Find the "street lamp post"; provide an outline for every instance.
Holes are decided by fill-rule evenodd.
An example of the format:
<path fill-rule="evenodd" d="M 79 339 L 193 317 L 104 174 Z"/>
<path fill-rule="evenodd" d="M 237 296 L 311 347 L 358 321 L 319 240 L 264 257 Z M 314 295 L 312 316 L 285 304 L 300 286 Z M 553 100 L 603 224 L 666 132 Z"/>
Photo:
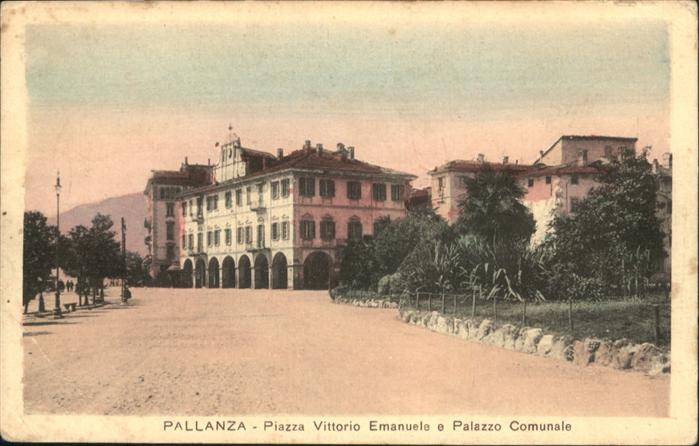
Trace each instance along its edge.
<path fill-rule="evenodd" d="M 56 225 L 57 233 L 56 243 L 55 260 L 56 275 L 55 284 L 55 299 L 54 318 L 61 318 L 62 314 L 60 306 L 59 270 L 59 252 L 60 230 L 60 208 L 59 204 L 61 187 L 60 180 L 60 173 L 57 171 L 57 180 L 55 185 L 57 209 Z"/>

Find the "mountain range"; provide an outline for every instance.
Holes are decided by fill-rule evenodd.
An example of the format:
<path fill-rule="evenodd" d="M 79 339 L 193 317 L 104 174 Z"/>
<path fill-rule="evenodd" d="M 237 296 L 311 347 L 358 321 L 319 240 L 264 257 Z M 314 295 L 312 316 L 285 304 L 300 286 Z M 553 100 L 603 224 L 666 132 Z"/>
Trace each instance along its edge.
<path fill-rule="evenodd" d="M 139 253 L 143 256 L 147 254 L 147 249 L 144 243 L 147 231 L 144 227 L 144 220 L 146 216 L 146 196 L 140 192 L 108 198 L 98 202 L 82 204 L 60 214 L 60 219 L 61 232 L 65 234 L 72 228 L 78 225 L 89 227 L 94 216 L 99 213 L 111 216 L 119 241 L 121 236 L 120 221 L 124 216 L 126 227 L 126 242 L 127 250 Z M 55 219 L 49 218 L 48 224 L 55 224 Z"/>

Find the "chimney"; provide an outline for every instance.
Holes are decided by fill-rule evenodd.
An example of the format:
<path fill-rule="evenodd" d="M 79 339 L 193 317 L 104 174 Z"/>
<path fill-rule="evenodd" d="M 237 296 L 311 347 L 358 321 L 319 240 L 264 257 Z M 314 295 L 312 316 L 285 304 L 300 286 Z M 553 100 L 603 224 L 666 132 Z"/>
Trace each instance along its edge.
<path fill-rule="evenodd" d="M 481 153 L 479 153 L 477 157 L 477 161 L 480 163 L 483 163 L 485 160 L 485 155 Z"/>
<path fill-rule="evenodd" d="M 667 169 L 672 169 L 672 153 L 668 152 L 662 154 L 662 166 Z"/>
<path fill-rule="evenodd" d="M 304 146 L 303 148 L 307 150 L 311 149 L 311 140 L 305 140 Z"/>
<path fill-rule="evenodd" d="M 318 143 L 317 146 L 317 152 L 318 154 L 322 154 L 323 152 L 323 145 L 322 143 Z"/>
<path fill-rule="evenodd" d="M 345 145 L 343 143 L 339 142 L 337 144 L 337 151 L 340 152 L 344 151 L 345 149 Z"/>
<path fill-rule="evenodd" d="M 354 146 L 351 146 L 347 147 L 349 154 L 349 159 L 353 160 L 355 157 L 355 148 Z"/>
<path fill-rule="evenodd" d="M 209 157 L 207 160 L 207 165 L 211 165 L 211 162 Z"/>
<path fill-rule="evenodd" d="M 509 156 L 505 156 L 503 158 L 503 162 L 501 163 L 505 164 L 508 164 L 509 160 Z"/>
<path fill-rule="evenodd" d="M 278 148 L 277 151 L 277 157 L 278 159 L 282 159 L 283 157 L 283 148 Z"/>
<path fill-rule="evenodd" d="M 188 158 L 186 155 L 185 160 L 185 165 L 188 165 Z"/>
<path fill-rule="evenodd" d="M 516 165 L 518 165 L 518 161 L 520 160 L 516 159 L 515 162 Z"/>

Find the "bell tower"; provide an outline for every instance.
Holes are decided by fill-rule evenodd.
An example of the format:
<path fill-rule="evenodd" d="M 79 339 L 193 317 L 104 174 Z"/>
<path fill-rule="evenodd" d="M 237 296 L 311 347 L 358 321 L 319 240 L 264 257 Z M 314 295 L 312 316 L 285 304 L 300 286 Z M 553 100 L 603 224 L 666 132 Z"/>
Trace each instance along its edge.
<path fill-rule="evenodd" d="M 246 174 L 245 164 L 241 158 L 241 149 L 240 138 L 233 131 L 232 124 L 229 124 L 226 142 L 220 145 L 219 160 L 216 170 L 216 178 L 218 182 L 222 182 L 243 176 Z"/>

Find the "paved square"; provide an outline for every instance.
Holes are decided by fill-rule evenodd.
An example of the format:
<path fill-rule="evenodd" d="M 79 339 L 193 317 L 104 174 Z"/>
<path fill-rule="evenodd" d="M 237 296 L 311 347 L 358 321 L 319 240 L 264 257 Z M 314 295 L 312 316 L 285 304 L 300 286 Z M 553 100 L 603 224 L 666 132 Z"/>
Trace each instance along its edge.
<path fill-rule="evenodd" d="M 313 415 L 368 414 L 497 414 L 617 416 L 667 416 L 670 378 L 652 378 L 636 373 L 594 367 L 582 368 L 558 361 L 504 350 L 435 333 L 398 321 L 396 310 L 359 308 L 332 304 L 326 291 L 135 289 L 129 306 L 112 305 L 68 314 L 63 320 L 27 318 L 24 325 L 25 409 L 27 413 L 150 415 L 218 415 L 280 413 Z M 118 302 L 116 287 L 106 299 Z"/>

